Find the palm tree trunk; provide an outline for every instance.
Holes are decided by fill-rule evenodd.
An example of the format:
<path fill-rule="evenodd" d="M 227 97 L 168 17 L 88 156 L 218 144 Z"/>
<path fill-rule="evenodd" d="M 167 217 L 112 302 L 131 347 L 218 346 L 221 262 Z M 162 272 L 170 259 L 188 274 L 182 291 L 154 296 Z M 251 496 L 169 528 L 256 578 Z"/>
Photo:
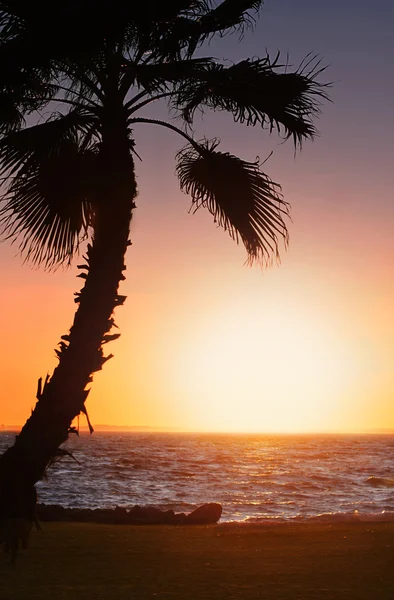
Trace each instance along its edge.
<path fill-rule="evenodd" d="M 23 497 L 28 496 L 28 491 L 41 477 L 62 443 L 67 439 L 70 425 L 75 417 L 85 410 L 85 403 L 93 373 L 101 369 L 103 364 L 109 357 L 104 357 L 102 347 L 104 343 L 117 336 L 108 336 L 113 324 L 112 313 L 116 306 L 123 303 L 124 297 L 118 295 L 118 288 L 123 276 L 125 254 L 129 243 L 129 231 L 136 190 L 133 161 L 130 152 L 130 143 L 126 134 L 126 130 L 124 126 L 117 129 L 112 123 L 103 134 L 103 141 L 101 149 L 102 167 L 98 184 L 97 204 L 92 245 L 88 245 L 87 263 L 81 267 L 81 277 L 86 279 L 85 284 L 75 301 L 79 304 L 69 335 L 63 337 L 58 351 L 59 363 L 52 375 L 45 383 L 43 390 L 38 389 L 36 406 L 13 445 L 0 457 L 0 518 L 10 517 L 25 517 L 26 509 Z"/>

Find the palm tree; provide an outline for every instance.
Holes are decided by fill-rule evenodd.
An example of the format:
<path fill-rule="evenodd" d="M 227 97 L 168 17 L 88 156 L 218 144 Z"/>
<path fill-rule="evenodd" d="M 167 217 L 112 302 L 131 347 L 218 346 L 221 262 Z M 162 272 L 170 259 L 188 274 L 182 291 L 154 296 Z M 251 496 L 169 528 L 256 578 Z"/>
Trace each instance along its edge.
<path fill-rule="evenodd" d="M 68 437 L 73 419 L 82 412 L 87 416 L 85 404 L 93 374 L 113 355 L 104 355 L 103 346 L 120 335 L 111 331 L 114 326 L 113 311 L 126 300 L 117 291 L 123 277 L 124 263 L 137 191 L 134 158 L 137 154 L 132 130 L 138 127 L 162 127 L 181 137 L 183 146 L 177 156 L 177 171 L 181 189 L 190 195 L 194 208 L 205 207 L 234 240 L 243 242 L 250 262 L 268 263 L 279 254 L 279 242 L 288 238 L 285 220 L 288 206 L 280 194 L 280 187 L 261 171 L 261 165 L 218 149 L 218 140 L 195 140 L 192 127 L 195 114 L 199 110 L 227 111 L 238 122 L 275 131 L 298 146 L 316 134 L 313 120 L 325 95 L 324 86 L 317 81 L 318 65 L 306 62 L 294 71 L 271 57 L 248 59 L 228 66 L 202 54 L 203 43 L 215 34 L 219 36 L 251 25 L 264 0 L 172 0 L 135 3 L 113 0 L 109 6 L 105 2 L 54 3 L 43 0 L 38 6 L 26 0 L 0 0 L 0 166 L 5 188 L 0 211 L 3 236 L 20 240 L 20 250 L 27 260 L 51 269 L 72 259 L 82 241 L 88 239 L 85 261 L 77 267 L 85 284 L 75 298 L 78 307 L 70 331 L 62 337 L 57 352 L 59 362 L 52 375 L 38 385 L 36 406 L 13 444 L 0 459 L 0 516 L 24 516 L 24 497 L 59 452 L 60 446 Z M 141 109 L 164 99 L 168 102 L 171 118 L 166 121 L 142 116 Z M 43 121 L 42 109 L 51 116 Z"/>

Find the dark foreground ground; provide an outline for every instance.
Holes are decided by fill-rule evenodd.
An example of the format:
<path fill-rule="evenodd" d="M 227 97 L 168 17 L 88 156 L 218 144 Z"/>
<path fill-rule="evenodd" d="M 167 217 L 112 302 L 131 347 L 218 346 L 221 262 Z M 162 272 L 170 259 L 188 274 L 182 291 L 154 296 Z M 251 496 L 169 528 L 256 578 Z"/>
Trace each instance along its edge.
<path fill-rule="evenodd" d="M 394 600 L 394 523 L 280 525 L 260 526 L 224 525 L 185 527 L 153 526 L 142 527 L 65 523 L 44 523 L 42 533 L 33 532 L 29 551 L 22 551 L 15 566 L 8 565 L 6 556 L 0 556 L 0 600 L 199 600 Z"/>

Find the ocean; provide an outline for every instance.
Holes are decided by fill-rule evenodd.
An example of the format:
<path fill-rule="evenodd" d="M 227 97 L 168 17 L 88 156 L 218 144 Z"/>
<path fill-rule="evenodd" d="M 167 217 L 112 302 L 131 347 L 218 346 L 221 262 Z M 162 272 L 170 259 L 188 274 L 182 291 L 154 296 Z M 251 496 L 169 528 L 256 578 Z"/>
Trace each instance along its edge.
<path fill-rule="evenodd" d="M 66 457 L 49 469 L 47 479 L 37 484 L 40 502 L 68 507 L 101 508 L 141 506 L 151 505 L 161 509 L 188 512 L 205 502 L 220 502 L 223 507 L 222 522 L 251 522 L 324 520 L 394 520 L 394 435 L 273 435 L 150 433 L 100 433 L 81 433 L 80 438 L 74 435 L 65 445 L 78 462 Z M 12 443 L 14 433 L 2 432 L 0 436 L 0 452 Z"/>

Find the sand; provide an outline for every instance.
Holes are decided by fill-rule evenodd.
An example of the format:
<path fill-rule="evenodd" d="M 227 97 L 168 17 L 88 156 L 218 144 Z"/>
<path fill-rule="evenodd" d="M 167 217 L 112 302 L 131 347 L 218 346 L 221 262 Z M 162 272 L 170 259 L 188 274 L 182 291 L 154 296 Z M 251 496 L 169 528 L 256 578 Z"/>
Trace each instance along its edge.
<path fill-rule="evenodd" d="M 394 523 L 384 523 L 252 525 L 223 525 L 189 527 L 153 526 L 140 527 L 66 523 L 44 523 L 42 533 L 33 533 L 28 551 L 21 552 L 16 565 L 9 565 L 5 556 L 0 556 L 0 600 L 88 600 L 160 600 L 318 600 L 394 600 Z"/>

